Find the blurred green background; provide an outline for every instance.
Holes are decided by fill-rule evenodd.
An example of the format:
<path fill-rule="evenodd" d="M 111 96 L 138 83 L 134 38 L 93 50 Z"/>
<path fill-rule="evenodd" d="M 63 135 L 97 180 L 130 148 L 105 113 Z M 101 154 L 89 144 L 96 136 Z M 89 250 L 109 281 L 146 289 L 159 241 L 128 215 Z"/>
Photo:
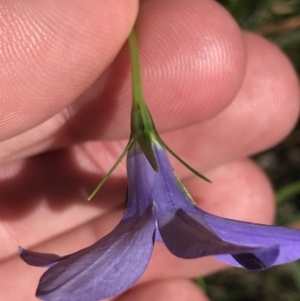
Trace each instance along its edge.
<path fill-rule="evenodd" d="M 232 269 L 200 279 L 194 279 L 206 292 L 212 301 L 300 301 L 300 261 L 294 263 L 269 269 L 263 272 L 252 272 L 242 269 Z M 300 73 L 300 0 L 218 0 L 235 18 L 242 28 L 248 30 L 256 32 L 277 44 L 288 56 L 293 63 L 299 77 Z M 276 223 L 282 225 L 293 225 L 300 228 L 300 122 L 293 131 L 281 144 L 252 158 L 266 171 L 272 182 L 277 195 L 278 209 Z"/>

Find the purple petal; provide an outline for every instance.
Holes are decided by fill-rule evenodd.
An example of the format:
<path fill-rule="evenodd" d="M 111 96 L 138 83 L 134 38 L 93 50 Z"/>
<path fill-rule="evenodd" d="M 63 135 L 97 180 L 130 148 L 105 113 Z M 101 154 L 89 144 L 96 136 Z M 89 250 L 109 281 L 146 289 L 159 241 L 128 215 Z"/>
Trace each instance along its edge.
<path fill-rule="evenodd" d="M 65 301 L 69 300 L 76 301 L 93 301 L 112 297 L 124 291 L 137 281 L 144 271 L 148 264 L 153 249 L 155 230 L 155 218 L 152 200 L 152 188 L 156 174 L 136 144 L 129 152 L 127 163 L 128 169 L 128 199 L 126 209 L 122 220 L 119 224 L 113 231 L 93 245 L 74 254 L 57 263 L 46 272 L 42 277 L 37 292 L 37 296 L 42 299 L 48 301 Z"/>
<path fill-rule="evenodd" d="M 286 228 L 287 227 L 271 226 L 251 223 L 243 222 L 227 219 L 212 215 L 205 216 L 205 220 L 219 237 L 229 242 L 237 244 L 242 244 L 254 247 L 260 246 L 267 247 L 278 245 L 280 251 L 276 260 L 275 260 L 273 265 L 281 264 L 297 260 L 300 258 L 300 231 L 296 229 Z M 217 256 L 217 258 L 229 264 L 233 265 L 232 259 L 230 257 L 222 255 L 223 256 Z"/>
<path fill-rule="evenodd" d="M 20 246 L 19 249 L 20 257 L 28 264 L 33 266 L 42 267 L 50 267 L 54 265 L 58 262 L 72 255 L 60 256 L 55 254 L 45 253 L 41 253 L 24 249 Z"/>
<path fill-rule="evenodd" d="M 240 246 L 225 242 L 217 236 L 208 228 L 204 225 L 202 225 L 196 220 L 191 217 L 183 210 L 173 211 L 173 215 L 169 216 L 162 211 L 161 206 L 157 205 L 157 215 L 160 232 L 163 241 L 171 252 L 175 255 L 182 258 L 196 258 L 209 255 L 244 252 L 254 250 L 250 247 Z"/>
<path fill-rule="evenodd" d="M 129 200 L 127 204 L 126 212 L 127 216 L 138 214 L 138 215 L 145 210 L 151 203 L 152 198 L 151 195 L 155 173 L 142 152 L 136 144 L 129 152 L 127 161 L 129 188 L 129 194 L 128 196 Z M 50 267 L 54 265 L 58 262 L 71 256 L 76 253 L 63 256 L 47 253 L 43 253 L 27 250 L 20 247 L 19 248 L 20 257 L 29 265 L 40 267 Z M 160 237 L 158 230 L 157 239 Z"/>
<path fill-rule="evenodd" d="M 155 241 L 159 242 L 163 242 L 163 240 L 160 234 L 159 229 L 156 228 L 155 235 Z"/>
<path fill-rule="evenodd" d="M 274 265 L 279 256 L 280 250 L 280 246 L 273 246 L 275 247 L 266 248 L 256 252 L 254 250 L 250 253 L 242 253 L 234 255 L 227 254 L 215 255 L 214 257 L 221 261 L 226 263 L 232 266 L 240 267 L 244 267 L 251 270 L 262 270 Z"/>
<path fill-rule="evenodd" d="M 272 266 L 278 258 L 279 254 L 280 251 L 279 246 L 271 246 L 273 247 L 266 248 L 262 248 L 255 251 L 248 252 L 235 254 L 231 254 L 232 258 L 242 266 L 248 269 L 253 270 L 262 270 Z"/>
<path fill-rule="evenodd" d="M 131 214 L 135 214 L 135 210 L 143 210 L 144 207 L 153 204 L 153 190 L 154 180 L 157 174 L 153 169 L 149 163 L 146 157 L 140 149 L 138 145 L 135 145 L 128 153 L 127 161 L 128 179 L 129 192 L 128 199 L 131 200 L 135 200 L 130 204 L 128 202 L 126 210 L 131 211 Z M 155 237 L 155 241 L 163 242 L 158 228 L 156 226 Z"/>
<path fill-rule="evenodd" d="M 222 236 L 221 232 L 231 228 L 223 223 L 229 220 L 218 217 L 217 220 L 212 220 L 215 216 L 203 211 L 191 203 L 180 189 L 178 185 L 171 166 L 164 150 L 155 147 L 155 152 L 160 169 L 154 185 L 154 200 L 157 207 L 157 215 L 159 230 L 165 244 L 174 255 L 184 258 L 194 258 L 209 255 L 225 254 L 227 253 L 234 254 L 234 257 L 231 256 L 235 263 L 250 269 L 260 269 L 268 267 L 276 262 L 280 255 L 279 247 L 280 239 L 272 240 L 268 243 L 261 241 L 253 245 L 251 241 L 253 233 L 248 232 L 243 240 L 235 239 L 231 239 L 231 235 Z M 235 221 L 238 230 L 238 225 L 246 223 Z M 218 231 L 215 231 L 215 223 L 219 226 Z M 222 255 L 216 257 L 228 259 Z M 238 238 L 238 234 L 234 235 Z"/>
<path fill-rule="evenodd" d="M 180 189 L 178 185 L 171 166 L 164 150 L 156 146 L 154 147 L 155 152 L 160 169 L 155 180 L 153 197 L 157 208 L 157 217 L 159 230 L 163 240 L 166 245 L 173 254 L 179 257 L 186 258 L 195 258 L 208 255 L 230 253 L 236 253 L 246 251 L 250 251 L 252 248 L 232 244 L 225 242 L 218 237 L 205 222 L 202 216 L 204 213 L 201 211 L 197 212 L 193 209 L 195 206 L 189 202 L 184 194 Z"/>
<path fill-rule="evenodd" d="M 154 180 L 157 174 L 153 169 L 149 163 L 147 159 L 140 149 L 137 143 L 129 151 L 127 158 L 128 185 L 128 200 L 127 204 L 126 209 L 127 214 L 132 216 L 137 215 L 145 211 L 148 206 L 153 205 L 153 199 L 152 195 Z"/>
<path fill-rule="evenodd" d="M 154 215 L 152 207 L 148 207 L 145 213 L 138 218 L 134 217 L 129 218 L 125 217 L 115 229 L 109 234 L 91 246 L 78 252 L 53 266 L 42 277 L 37 292 L 37 296 L 43 300 L 50 301 L 93 301 L 108 298 L 116 295 L 124 291 L 139 279 L 147 266 L 152 252 L 154 240 L 155 222 Z"/>

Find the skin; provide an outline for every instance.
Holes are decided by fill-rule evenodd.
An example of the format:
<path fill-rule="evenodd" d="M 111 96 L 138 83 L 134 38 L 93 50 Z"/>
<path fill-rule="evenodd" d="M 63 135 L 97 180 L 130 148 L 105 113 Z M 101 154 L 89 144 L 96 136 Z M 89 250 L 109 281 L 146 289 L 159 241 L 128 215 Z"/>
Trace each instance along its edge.
<path fill-rule="evenodd" d="M 181 165 L 172 159 L 176 171 L 200 207 L 217 215 L 260 223 L 271 223 L 274 215 L 274 197 L 270 183 L 261 170 L 246 157 L 275 145 L 289 133 L 297 120 L 299 109 L 299 87 L 295 73 L 289 61 L 276 47 L 257 35 L 240 30 L 229 14 L 213 0 L 141 0 L 138 16 L 138 0 L 65 0 L 43 1 L 5 0 L 0 3 L 1 42 L 0 73 L 1 78 L 0 143 L 0 299 L 10 301 L 33 301 L 38 279 L 45 270 L 28 266 L 18 258 L 17 245 L 41 251 L 66 254 L 87 246 L 107 233 L 117 224 L 122 214 L 126 189 L 125 161 L 121 164 L 95 198 L 89 204 L 85 200 L 122 151 L 129 136 L 129 115 L 131 103 L 130 66 L 127 46 L 123 46 L 136 18 L 140 48 L 144 94 L 158 130 L 168 145 L 190 164 L 212 180 L 214 184 L 208 184 L 197 178 Z M 145 300 L 150 293 L 155 295 L 155 300 L 187 300 L 204 301 L 208 298 L 186 279 L 214 272 L 225 266 L 213 259 L 182 260 L 171 255 L 162 244 L 157 244 L 148 268 L 137 285 L 115 300 Z"/>

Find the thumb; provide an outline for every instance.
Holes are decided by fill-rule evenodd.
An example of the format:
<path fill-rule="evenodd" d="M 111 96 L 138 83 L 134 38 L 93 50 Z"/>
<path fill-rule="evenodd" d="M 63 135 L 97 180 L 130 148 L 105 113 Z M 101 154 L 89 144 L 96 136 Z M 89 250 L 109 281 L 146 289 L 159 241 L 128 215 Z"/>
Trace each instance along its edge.
<path fill-rule="evenodd" d="M 1 83 L 0 102 L 0 141 L 22 133 L 34 127 L 54 115 L 80 95 L 92 83 L 114 58 L 125 41 L 134 23 L 139 5 L 137 0 L 75 0 L 31 1 L 17 0 L 15 1 L 1 1 L 0 6 L 0 24 L 2 33 L 0 40 L 0 79 Z"/>

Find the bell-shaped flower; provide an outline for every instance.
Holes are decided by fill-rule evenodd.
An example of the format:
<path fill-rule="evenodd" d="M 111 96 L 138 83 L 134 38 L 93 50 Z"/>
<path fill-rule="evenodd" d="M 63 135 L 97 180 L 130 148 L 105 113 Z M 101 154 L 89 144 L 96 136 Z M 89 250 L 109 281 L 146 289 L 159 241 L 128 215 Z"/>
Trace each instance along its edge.
<path fill-rule="evenodd" d="M 162 241 L 171 253 L 181 258 L 191 259 L 211 255 L 228 264 L 253 270 L 261 270 L 272 266 L 300 259 L 300 230 L 244 222 L 223 218 L 207 213 L 196 206 L 186 189 L 174 172 L 165 150 L 166 149 L 192 171 L 205 180 L 209 180 L 197 172 L 170 150 L 158 135 L 149 112 L 141 97 L 141 86 L 134 91 L 130 141 L 122 154 L 106 177 L 100 183 L 91 196 L 95 194 L 121 160 L 127 153 L 128 192 L 125 212 L 121 221 L 110 233 L 92 245 L 72 254 L 60 257 L 54 254 L 38 253 L 20 248 L 20 257 L 30 265 L 50 268 L 42 275 L 37 291 L 37 297 L 47 301 L 94 301 L 112 297 L 123 292 L 135 283 L 143 273 L 149 262 L 155 241 Z M 139 85 L 139 72 L 134 32 L 129 39 L 132 55 L 134 88 Z"/>
<path fill-rule="evenodd" d="M 143 273 L 150 259 L 155 239 L 162 241 L 173 254 L 182 258 L 197 258 L 209 255 L 215 255 L 219 259 L 233 266 L 240 266 L 253 270 L 260 270 L 275 265 L 297 260 L 300 256 L 300 230 L 242 222 L 215 216 L 204 211 L 195 206 L 186 194 L 183 186 L 175 175 L 168 158 L 162 146 L 153 140 L 153 150 L 158 166 L 158 173 L 153 169 L 138 144 L 134 144 L 129 151 L 127 159 L 128 181 L 128 194 L 127 203 L 123 218 L 114 230 L 94 244 L 75 253 L 61 257 L 57 255 L 39 253 L 21 249 L 20 254 L 22 259 L 30 265 L 50 267 L 41 278 L 36 295 L 43 300 L 56 300 L 93 301 L 112 297 L 124 291 L 136 282 Z"/>

